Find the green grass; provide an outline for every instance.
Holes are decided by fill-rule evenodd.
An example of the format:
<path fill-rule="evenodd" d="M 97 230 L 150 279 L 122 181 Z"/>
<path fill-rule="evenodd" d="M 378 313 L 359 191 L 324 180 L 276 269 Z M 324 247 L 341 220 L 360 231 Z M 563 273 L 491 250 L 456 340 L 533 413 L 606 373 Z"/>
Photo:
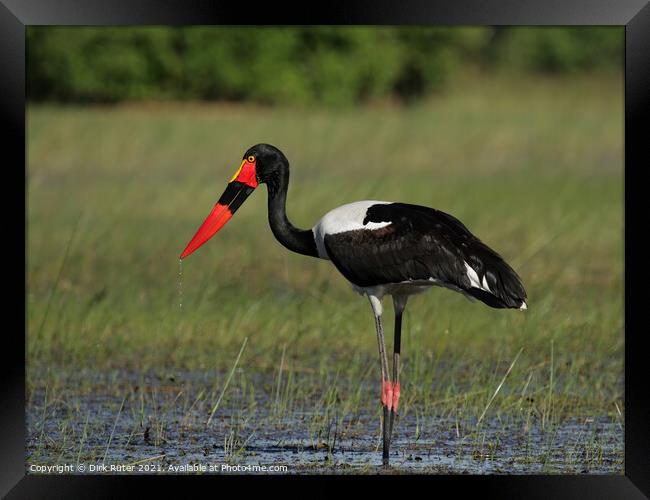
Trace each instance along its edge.
<path fill-rule="evenodd" d="M 259 188 L 221 233 L 183 263 L 181 309 L 179 305 L 179 254 L 220 194 L 246 148 L 261 141 L 279 146 L 292 162 L 288 214 L 296 226 L 310 227 L 329 209 L 357 199 L 385 199 L 433 206 L 457 216 L 484 241 L 501 253 L 522 277 L 529 295 L 528 312 L 494 310 L 438 288 L 408 302 L 402 344 L 402 414 L 466 419 L 518 417 L 550 428 L 567 418 L 608 418 L 623 422 L 623 135 L 622 80 L 600 78 L 565 80 L 475 80 L 454 84 L 452 92 L 414 107 L 383 105 L 345 110 L 270 108 L 216 104 L 125 105 L 113 107 L 29 107 L 28 112 L 27 314 L 28 404 L 44 414 L 48 406 L 34 399 L 35 391 L 47 389 L 49 401 L 70 402 L 77 395 L 98 390 L 88 376 L 71 388 L 70 373 L 156 372 L 165 376 L 186 371 L 215 373 L 214 389 L 200 403 L 212 410 L 245 338 L 247 343 L 220 408 L 231 404 L 230 396 L 265 391 L 277 422 L 299 409 L 314 412 L 313 436 L 322 435 L 332 412 L 342 416 L 375 411 L 379 393 L 376 337 L 369 303 L 355 294 L 330 263 L 289 253 L 274 240 L 266 220 L 266 187 Z M 68 446 L 76 458 L 86 434 L 77 434 Z M 246 439 L 234 436 L 224 446 L 232 455 Z M 388 350 L 392 344 L 392 308 L 386 308 Z M 269 385 L 262 390 L 245 375 L 260 375 Z M 116 415 L 125 394 L 115 385 Z M 112 433 L 109 427 L 101 457 Z M 83 427 L 88 415 L 77 415 Z"/>

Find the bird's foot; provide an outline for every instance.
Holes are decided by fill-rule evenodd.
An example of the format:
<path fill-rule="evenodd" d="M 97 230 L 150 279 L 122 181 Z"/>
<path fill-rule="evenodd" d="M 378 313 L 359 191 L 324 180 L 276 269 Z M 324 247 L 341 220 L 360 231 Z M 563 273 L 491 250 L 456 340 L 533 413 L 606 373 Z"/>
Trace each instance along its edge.
<path fill-rule="evenodd" d="M 382 382 L 381 395 L 381 399 L 382 405 L 388 409 L 389 412 L 393 406 L 394 394 L 394 388 L 393 390 L 394 385 L 391 381 L 383 380 Z M 399 386 L 398 389 L 399 392 Z"/>

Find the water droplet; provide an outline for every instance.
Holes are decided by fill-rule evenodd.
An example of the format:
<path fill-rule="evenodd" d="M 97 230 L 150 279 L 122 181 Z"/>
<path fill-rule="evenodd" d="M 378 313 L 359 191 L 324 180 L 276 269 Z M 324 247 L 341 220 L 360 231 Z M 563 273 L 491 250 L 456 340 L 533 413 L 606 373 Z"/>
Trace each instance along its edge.
<path fill-rule="evenodd" d="M 179 259 L 178 285 L 179 306 L 179 310 L 182 310 L 183 304 L 183 291 L 182 284 L 183 274 L 182 259 Z"/>

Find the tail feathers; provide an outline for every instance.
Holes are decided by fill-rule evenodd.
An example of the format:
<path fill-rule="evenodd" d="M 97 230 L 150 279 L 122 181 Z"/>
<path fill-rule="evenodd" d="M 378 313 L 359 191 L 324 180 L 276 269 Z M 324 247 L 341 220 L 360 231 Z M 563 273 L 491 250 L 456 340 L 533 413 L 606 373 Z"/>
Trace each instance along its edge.
<path fill-rule="evenodd" d="M 493 294 L 493 293 L 485 291 L 479 288 L 471 287 L 464 292 L 481 301 L 492 308 L 508 308 L 526 310 L 527 306 L 525 299 L 504 299 Z"/>
<path fill-rule="evenodd" d="M 470 263 L 466 262 L 467 276 L 471 285 L 464 290 L 467 294 L 483 302 L 487 305 L 494 308 L 510 308 L 523 310 L 527 309 L 526 299 L 527 295 L 521 280 L 514 270 L 495 252 L 491 251 L 480 256 L 469 257 Z"/>

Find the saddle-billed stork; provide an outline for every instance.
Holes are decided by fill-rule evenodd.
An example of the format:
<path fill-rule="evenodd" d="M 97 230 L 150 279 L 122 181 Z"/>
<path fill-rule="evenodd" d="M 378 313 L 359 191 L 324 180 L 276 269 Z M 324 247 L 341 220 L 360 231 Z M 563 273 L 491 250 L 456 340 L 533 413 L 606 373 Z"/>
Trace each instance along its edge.
<path fill-rule="evenodd" d="M 500 255 L 480 241 L 457 218 L 436 209 L 410 204 L 379 201 L 359 201 L 341 206 L 330 211 L 311 229 L 304 230 L 294 227 L 287 218 L 286 201 L 289 179 L 289 161 L 279 149 L 267 144 L 258 144 L 246 151 L 239 168 L 230 180 L 223 194 L 180 256 L 182 260 L 195 251 L 222 228 L 251 193 L 261 184 L 268 184 L 268 215 L 270 227 L 276 239 L 287 249 L 300 254 L 330 260 L 342 275 L 349 280 L 356 291 L 367 296 L 373 310 L 380 354 L 383 452 L 383 464 L 388 465 L 392 429 L 400 398 L 400 355 L 402 315 L 409 296 L 436 286 L 448 288 L 480 301 L 494 308 L 527 309 L 526 293 L 519 277 Z M 388 294 L 392 297 L 395 313 L 392 381 L 390 376 L 382 323 L 382 298 Z"/>

